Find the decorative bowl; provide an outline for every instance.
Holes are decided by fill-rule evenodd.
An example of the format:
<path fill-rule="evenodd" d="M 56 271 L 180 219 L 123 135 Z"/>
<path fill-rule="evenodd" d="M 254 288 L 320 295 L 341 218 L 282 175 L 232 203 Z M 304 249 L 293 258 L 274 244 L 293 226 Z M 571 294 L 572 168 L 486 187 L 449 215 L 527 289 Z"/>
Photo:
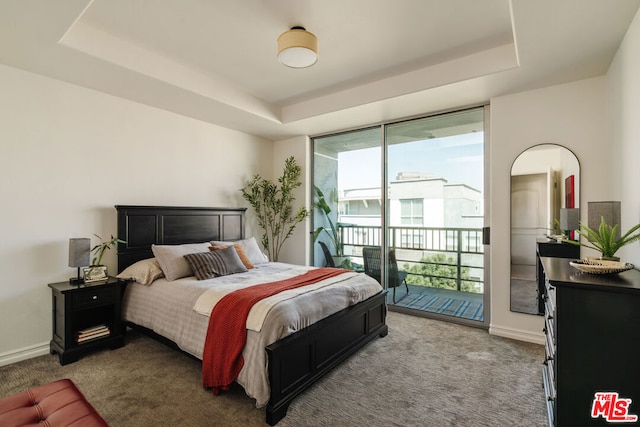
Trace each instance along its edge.
<path fill-rule="evenodd" d="M 635 268 L 633 264 L 607 260 L 603 260 L 592 258 L 587 258 L 585 259 L 571 261 L 569 265 L 581 271 L 592 274 L 615 274 Z"/>

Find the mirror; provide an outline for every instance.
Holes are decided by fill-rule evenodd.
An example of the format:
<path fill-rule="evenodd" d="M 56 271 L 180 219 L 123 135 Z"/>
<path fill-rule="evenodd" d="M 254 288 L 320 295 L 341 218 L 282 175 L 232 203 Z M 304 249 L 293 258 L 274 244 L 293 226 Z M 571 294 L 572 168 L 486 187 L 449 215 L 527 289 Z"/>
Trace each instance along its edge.
<path fill-rule="evenodd" d="M 579 208 L 580 168 L 577 157 L 565 147 L 553 144 L 542 144 L 530 148 L 521 153 L 514 161 L 511 170 L 511 262 L 510 307 L 511 311 L 532 314 L 543 314 L 545 308 L 540 306 L 538 299 L 537 262 L 538 245 L 545 246 L 557 242 L 549 236 L 563 233 L 559 230 L 560 208 Z M 569 254 L 579 253 L 579 247 L 565 243 L 558 243 L 554 249 L 567 249 Z M 575 232 L 567 231 L 570 237 L 575 238 Z M 559 247 L 566 244 L 566 248 Z"/>

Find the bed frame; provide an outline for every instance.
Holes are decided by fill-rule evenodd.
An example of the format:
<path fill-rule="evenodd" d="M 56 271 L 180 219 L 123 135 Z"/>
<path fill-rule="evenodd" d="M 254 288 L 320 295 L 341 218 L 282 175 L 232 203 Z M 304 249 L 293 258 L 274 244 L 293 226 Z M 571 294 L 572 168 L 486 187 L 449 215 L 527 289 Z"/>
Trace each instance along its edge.
<path fill-rule="evenodd" d="M 320 378 L 367 343 L 378 336 L 385 337 L 388 333 L 386 322 L 386 290 L 356 305 L 339 312 L 266 347 L 268 358 L 268 375 L 270 387 L 270 399 L 266 408 L 266 420 L 269 425 L 274 425 L 285 416 L 289 405 L 293 399 Z M 180 244 L 215 240 L 230 241 L 243 239 L 245 235 L 245 208 L 221 208 L 117 205 L 118 237 L 128 243 L 118 245 L 118 272 L 139 260 L 153 257 L 151 244 Z M 128 324 L 134 328 L 138 325 Z"/>

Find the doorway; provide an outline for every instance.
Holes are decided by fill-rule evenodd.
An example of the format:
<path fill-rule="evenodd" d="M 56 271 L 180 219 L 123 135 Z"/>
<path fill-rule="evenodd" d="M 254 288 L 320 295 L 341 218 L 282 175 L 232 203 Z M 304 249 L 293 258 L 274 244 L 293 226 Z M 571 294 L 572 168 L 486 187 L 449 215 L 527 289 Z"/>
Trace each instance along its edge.
<path fill-rule="evenodd" d="M 354 131 L 313 138 L 315 203 L 321 197 L 330 207 L 329 213 L 315 208 L 313 217 L 314 241 L 314 265 L 327 265 L 328 255 L 335 264 L 374 276 L 367 264 L 366 253 L 378 253 L 384 269 L 377 279 L 389 290 L 389 307 L 393 310 L 485 326 L 487 303 L 484 262 L 483 229 L 486 219 L 484 213 L 484 160 L 485 140 L 484 107 L 391 123 Z M 329 249 L 329 255 L 322 251 L 320 241 Z"/>
<path fill-rule="evenodd" d="M 548 174 L 529 174 L 525 175 L 514 175 L 511 179 L 511 310 L 534 314 L 538 312 L 537 294 L 536 251 L 537 240 L 545 235 L 548 209 Z"/>

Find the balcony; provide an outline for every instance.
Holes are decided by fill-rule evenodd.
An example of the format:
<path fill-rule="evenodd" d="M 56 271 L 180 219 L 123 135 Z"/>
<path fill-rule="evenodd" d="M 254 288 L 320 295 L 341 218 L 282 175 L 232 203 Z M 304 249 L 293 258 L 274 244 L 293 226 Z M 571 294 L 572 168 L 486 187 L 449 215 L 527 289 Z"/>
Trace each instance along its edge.
<path fill-rule="evenodd" d="M 482 229 L 477 228 L 389 227 L 388 247 L 395 250 L 398 269 L 407 273 L 408 293 L 405 297 L 405 286 L 397 288 L 398 297 L 396 306 L 482 321 L 483 317 L 484 269 L 483 265 L 484 247 L 482 243 Z M 362 248 L 366 246 L 381 246 L 381 227 L 338 224 L 344 255 L 348 256 L 354 269 L 363 272 Z"/>

